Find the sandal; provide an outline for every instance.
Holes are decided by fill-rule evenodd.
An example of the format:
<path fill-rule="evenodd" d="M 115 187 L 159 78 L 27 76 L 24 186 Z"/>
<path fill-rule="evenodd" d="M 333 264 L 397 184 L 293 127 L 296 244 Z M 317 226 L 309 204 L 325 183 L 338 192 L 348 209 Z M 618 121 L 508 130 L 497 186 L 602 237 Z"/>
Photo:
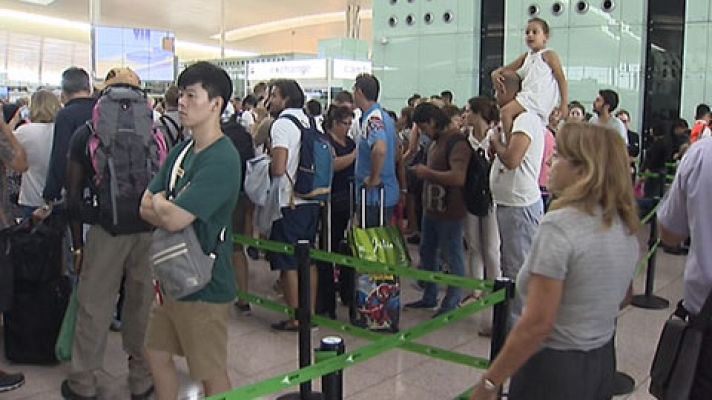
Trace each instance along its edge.
<path fill-rule="evenodd" d="M 284 320 L 271 324 L 271 328 L 278 331 L 287 332 L 297 332 L 298 330 L 298 325 L 294 322 L 290 320 Z"/>

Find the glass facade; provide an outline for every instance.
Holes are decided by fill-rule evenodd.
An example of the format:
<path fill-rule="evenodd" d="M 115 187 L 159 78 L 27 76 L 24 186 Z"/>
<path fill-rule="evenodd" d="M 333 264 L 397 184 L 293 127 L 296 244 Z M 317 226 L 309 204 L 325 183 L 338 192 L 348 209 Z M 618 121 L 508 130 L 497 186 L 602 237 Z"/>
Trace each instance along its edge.
<path fill-rule="evenodd" d="M 712 6 L 709 1 L 688 0 L 685 12 L 684 55 L 682 69 L 681 116 L 693 123 L 695 107 L 701 103 L 712 104 L 712 98 L 712 56 Z"/>
<path fill-rule="evenodd" d="M 381 102 L 387 107 L 398 110 L 406 104 L 406 100 L 414 93 L 430 96 L 447 89 L 452 91 L 458 104 L 462 103 L 473 94 L 477 93 L 480 73 L 479 69 L 480 41 L 475 39 L 480 37 L 480 26 L 481 4 L 479 0 L 440 0 L 436 1 L 414 0 L 378 0 L 373 2 L 373 22 L 374 30 L 372 56 L 373 70 L 381 81 Z"/>

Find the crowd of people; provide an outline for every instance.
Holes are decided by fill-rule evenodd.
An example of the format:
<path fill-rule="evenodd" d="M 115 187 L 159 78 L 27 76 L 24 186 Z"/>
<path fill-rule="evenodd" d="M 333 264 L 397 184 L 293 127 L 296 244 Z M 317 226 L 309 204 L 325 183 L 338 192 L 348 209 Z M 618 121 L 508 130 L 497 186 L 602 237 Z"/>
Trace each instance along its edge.
<path fill-rule="evenodd" d="M 189 66 L 153 106 L 152 120 L 172 149 L 148 183 L 132 212 L 143 222 L 115 232 L 101 219 L 87 219 L 87 193 L 96 188 L 98 171 L 91 151 L 93 110 L 103 94 L 116 87 L 141 88 L 140 78 L 128 68 L 111 69 L 101 88 L 93 88 L 87 72 L 75 66 L 64 71 L 60 97 L 45 89 L 33 93 L 28 106 L 5 104 L 0 137 L 0 168 L 21 174 L 18 196 L 11 205 L 9 179 L 0 180 L 0 229 L 12 225 L 17 217 L 39 221 L 58 215 L 68 224 L 66 270 L 77 279 L 78 311 L 70 372 L 60 389 L 66 399 L 97 399 L 97 371 L 101 368 L 109 327 L 120 330 L 128 360 L 131 399 L 176 399 L 178 386 L 174 356 L 186 357 L 192 379 L 202 382 L 205 396 L 225 392 L 233 386 L 227 374 L 227 321 L 232 303 L 243 316 L 251 313 L 250 303 L 235 296 L 249 289 L 248 257 L 259 258 L 258 251 L 225 241 L 225 234 L 266 235 L 272 240 L 293 244 L 304 238 L 315 244 L 323 204 L 296 196 L 291 182 L 299 169 L 302 130 L 314 123 L 334 148 L 330 230 L 332 244 L 343 238 L 356 209 L 365 205 L 365 227 L 379 226 L 381 207 L 387 224 L 396 224 L 419 249 L 418 268 L 478 279 L 503 276 L 516 280 L 518 291 L 510 321 L 511 332 L 502 351 L 475 387 L 472 399 L 492 399 L 510 377 L 509 399 L 611 398 L 615 361 L 613 338 L 616 318 L 629 292 L 640 251 L 636 235 L 640 218 L 633 190 L 638 171 L 664 172 L 667 162 L 681 160 L 680 171 L 660 212 L 663 242 L 676 246 L 692 235 L 690 251 L 703 253 L 711 232 L 700 216 L 711 193 L 703 183 L 710 170 L 710 108 L 700 104 L 691 132 L 683 119 L 657 124 L 647 145 L 632 129 L 630 113 L 620 108 L 617 92 L 603 88 L 592 102 L 592 116 L 581 101 L 569 101 L 567 84 L 556 53 L 546 47 L 550 27 L 536 17 L 528 22 L 525 37 L 529 51 L 492 74 L 496 97 L 474 96 L 458 107 L 451 91 L 428 97 L 413 94 L 399 115 L 378 103 L 381 92 L 378 78 L 369 74 L 358 75 L 352 88 L 338 93 L 324 111 L 319 100 L 308 100 L 296 80 L 280 79 L 258 84 L 244 99 L 232 97 L 233 85 L 224 70 L 203 61 Z M 149 253 L 154 229 L 177 232 L 193 227 L 202 252 L 215 256 L 211 281 L 201 289 L 179 300 L 163 296 L 152 280 Z M 337 319 L 337 285 L 353 285 L 353 271 L 320 264 L 311 267 L 314 312 Z M 420 300 L 405 304 L 406 309 L 432 309 L 436 317 L 483 296 L 450 286 L 441 300 L 435 283 L 424 283 Z M 689 257 L 685 305 L 695 315 L 712 285 L 706 258 Z M 289 307 L 297 308 L 297 261 L 292 255 L 268 254 L 271 269 L 279 272 L 275 285 Z M 246 164 L 262 156 L 268 159 L 264 172 L 273 191 L 269 204 L 258 204 L 245 191 Z M 468 177 L 471 163 L 483 159 L 488 180 L 479 215 L 470 213 Z M 11 390 L 25 382 L 21 374 L 0 373 L 0 390 Z M 710 374 L 700 373 L 695 398 L 710 398 Z M 277 331 L 297 331 L 299 321 L 287 318 L 270 326 Z M 644 196 L 654 197 L 664 193 L 658 180 L 647 181 Z M 482 321 L 478 334 L 491 335 L 491 325 Z M 0 290 L 0 312 L 11 303 Z M 253 229 L 267 219 L 267 230 L 260 233 Z M 123 299 L 117 310 L 115 293 Z M 711 360 L 707 351 L 700 365 Z"/>

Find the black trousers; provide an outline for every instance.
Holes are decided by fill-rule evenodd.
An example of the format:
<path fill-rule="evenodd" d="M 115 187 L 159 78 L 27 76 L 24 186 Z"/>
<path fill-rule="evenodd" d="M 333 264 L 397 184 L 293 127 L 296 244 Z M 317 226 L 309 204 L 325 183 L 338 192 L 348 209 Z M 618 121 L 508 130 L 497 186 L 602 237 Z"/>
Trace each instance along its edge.
<path fill-rule="evenodd" d="M 615 371 L 614 350 L 614 342 L 612 338 L 608 343 L 601 347 L 590 351 L 542 349 L 528 360 L 525 364 L 511 379 L 508 399 L 513 400 L 603 400 L 611 399 L 613 390 L 612 384 Z"/>
<path fill-rule="evenodd" d="M 336 319 L 336 289 L 334 279 L 334 268 L 332 264 L 321 262 L 317 264 L 318 278 L 316 313 L 320 315 L 324 315 Z M 337 252 L 339 247 L 339 243 L 343 240 L 350 216 L 348 209 L 331 209 L 331 238 L 332 252 Z M 321 228 L 324 229 L 324 224 Z"/>

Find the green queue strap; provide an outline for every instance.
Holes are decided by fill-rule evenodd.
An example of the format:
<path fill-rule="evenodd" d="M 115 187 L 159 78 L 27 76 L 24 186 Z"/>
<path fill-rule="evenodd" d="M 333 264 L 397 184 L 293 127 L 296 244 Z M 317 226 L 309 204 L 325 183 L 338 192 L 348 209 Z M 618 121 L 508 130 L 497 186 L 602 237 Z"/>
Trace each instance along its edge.
<path fill-rule="evenodd" d="M 260 382 L 238 388 L 232 391 L 207 398 L 211 400 L 245 400 L 276 393 L 291 387 L 352 366 L 358 364 L 396 348 L 406 342 L 410 342 L 424 336 L 452 323 L 488 307 L 492 304 L 504 301 L 507 292 L 503 289 L 492 293 L 478 301 L 454 310 L 417 326 L 396 334 L 385 336 L 361 348 L 307 367 Z"/>
<path fill-rule="evenodd" d="M 443 285 L 490 292 L 494 289 L 494 281 L 471 279 L 448 274 L 424 271 L 411 266 L 407 267 L 394 266 L 360 259 L 355 257 L 319 250 L 311 249 L 309 254 L 312 260 L 350 267 L 361 273 L 397 275 L 423 281 L 431 282 Z M 290 255 L 294 255 L 294 245 L 254 238 L 242 235 L 233 235 L 234 241 L 244 246 L 251 246 L 265 251 Z"/>

